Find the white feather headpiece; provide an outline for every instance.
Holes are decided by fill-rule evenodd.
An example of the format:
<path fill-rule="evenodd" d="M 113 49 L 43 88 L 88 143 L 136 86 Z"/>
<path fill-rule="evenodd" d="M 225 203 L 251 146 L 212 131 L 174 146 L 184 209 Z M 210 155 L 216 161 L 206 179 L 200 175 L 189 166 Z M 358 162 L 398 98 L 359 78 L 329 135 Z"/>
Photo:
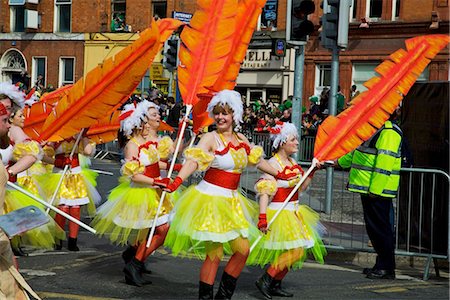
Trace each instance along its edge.
<path fill-rule="evenodd" d="M 4 82 L 0 83 L 0 94 L 3 94 L 9 97 L 14 104 L 15 104 L 20 107 L 23 108 L 25 100 L 25 95 L 17 86 L 7 82 Z"/>
<path fill-rule="evenodd" d="M 131 103 L 124 106 L 121 113 L 119 117 L 120 123 L 120 129 L 125 135 L 130 136 L 135 128 L 140 128 L 146 114 L 146 112 L 141 105 Z"/>
<path fill-rule="evenodd" d="M 269 129 L 271 138 L 273 142 L 273 148 L 276 149 L 282 144 L 286 142 L 289 136 L 294 135 L 292 136 L 298 137 L 298 131 L 294 124 L 287 122 L 277 122 L 277 124 Z"/>
<path fill-rule="evenodd" d="M 242 121 L 243 113 L 243 106 L 241 96 L 238 92 L 231 90 L 222 90 L 213 96 L 211 100 L 208 105 L 207 110 L 211 118 L 214 118 L 213 110 L 216 105 L 224 106 L 227 104 L 233 111 L 233 118 L 235 125 L 239 125 Z"/>
<path fill-rule="evenodd" d="M 154 108 L 159 111 L 159 109 L 160 107 L 153 102 L 146 100 L 144 100 L 138 103 L 138 107 L 140 106 L 143 111 L 145 114 L 146 115 L 148 114 L 148 110 L 151 108 Z"/>

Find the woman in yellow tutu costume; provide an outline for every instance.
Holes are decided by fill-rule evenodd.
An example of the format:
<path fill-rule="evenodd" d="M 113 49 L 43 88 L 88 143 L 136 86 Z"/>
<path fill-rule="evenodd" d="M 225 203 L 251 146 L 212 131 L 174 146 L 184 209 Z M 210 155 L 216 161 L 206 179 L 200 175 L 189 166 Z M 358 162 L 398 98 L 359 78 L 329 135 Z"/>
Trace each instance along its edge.
<path fill-rule="evenodd" d="M 305 205 L 299 205 L 298 194 L 297 192 L 288 204 L 274 221 L 269 230 L 267 230 L 267 225 L 298 182 L 300 178 L 288 181 L 278 179 L 266 174 L 257 182 L 255 188 L 258 194 L 260 209 L 258 227 L 264 235 L 250 255 L 247 264 L 252 265 L 259 265 L 263 267 L 267 264 L 271 264 L 266 271 L 256 282 L 256 286 L 266 298 L 270 299 L 274 296 L 287 297 L 294 296 L 281 288 L 281 282 L 289 270 L 301 268 L 303 262 L 306 258 L 308 252 L 312 252 L 316 260 L 321 263 L 326 252 L 320 237 L 324 227 L 320 224 L 318 214 Z M 275 127 L 270 129 L 275 155 L 268 161 L 272 166 L 284 174 L 294 173 L 303 176 L 304 172 L 291 156 L 298 152 L 299 141 L 296 127 L 290 123 L 279 122 Z M 310 175 L 301 186 L 302 191 L 310 184 L 313 175 Z"/>
<path fill-rule="evenodd" d="M 53 169 L 53 173 L 41 176 L 42 184 L 48 199 L 51 199 L 56 190 L 64 169 L 67 164 L 69 166 L 68 170 L 57 193 L 53 204 L 63 211 L 67 213 L 78 220 L 81 220 L 81 209 L 83 208 L 88 216 L 95 216 L 96 206 L 101 202 L 101 197 L 95 187 L 97 174 L 89 169 L 82 169 L 79 162 L 78 152 L 89 156 L 95 150 L 87 137 L 83 136 L 80 140 L 79 145 L 76 145 L 76 136 L 62 141 L 48 144 L 54 149 L 55 156 L 52 158 L 48 157 L 44 162 L 54 165 Z M 79 231 L 79 225 L 69 221 L 69 235 L 67 247 L 68 251 L 79 251 L 78 243 L 77 239 Z M 56 223 L 64 230 L 66 223 L 66 218 L 58 214 L 54 216 Z M 62 240 L 58 240 L 55 249 L 62 250 Z M 73 147 L 76 147 L 72 159 L 70 157 Z"/>
<path fill-rule="evenodd" d="M 20 135 L 21 129 L 19 126 L 11 125 L 10 131 L 6 139 L 1 141 L 0 153 L 2 160 L 8 171 L 9 175 L 9 181 L 13 182 L 17 182 L 17 176 L 31 167 L 38 159 L 42 157 L 39 145 L 35 142 L 29 140 L 25 134 Z M 24 255 L 20 248 L 20 244 L 24 244 L 38 248 L 43 248 L 48 249 L 53 247 L 54 240 L 54 236 L 58 231 L 63 237 L 63 232 L 57 228 L 54 222 L 48 224 L 27 232 L 21 237 L 12 240 L 12 245 L 18 255 Z M 0 101 L 6 108 L 10 116 L 10 123 L 15 120 L 16 124 L 21 123 L 22 117 L 20 117 L 25 95 L 19 90 L 17 86 L 7 83 L 0 83 Z M 5 201 L 4 214 L 29 205 L 34 205 L 42 208 L 39 203 L 27 196 L 13 189 L 8 187 L 5 194 Z M 36 192 L 36 190 L 31 189 L 30 192 Z M 14 146 L 13 139 L 16 143 Z"/>
<path fill-rule="evenodd" d="M 9 133 L 10 140 L 13 145 L 12 162 L 12 167 L 14 166 L 14 162 L 21 163 L 23 159 L 29 165 L 33 160 L 34 162 L 30 167 L 20 172 L 15 176 L 10 178 L 10 181 L 17 181 L 18 184 L 33 194 L 43 199 L 46 199 L 45 195 L 36 178 L 36 175 L 42 175 L 42 166 L 40 162 L 43 157 L 43 152 L 41 147 L 36 141 L 32 140 L 24 133 L 23 129 L 25 117 L 21 108 L 14 105 L 9 119 L 11 126 Z M 65 232 L 55 223 L 53 219 L 49 218 L 49 223 L 27 232 L 19 238 L 13 238 L 12 242 L 12 246 L 20 250 L 19 244 L 31 246 L 38 248 L 52 249 L 55 243 L 55 239 L 65 239 Z M 6 207 L 11 211 L 31 205 L 36 206 L 44 211 L 46 208 L 34 200 L 18 191 L 11 189 L 7 189 L 5 200 Z"/>
<path fill-rule="evenodd" d="M 207 109 L 216 124 L 218 130 L 204 134 L 196 147 L 185 150 L 184 154 L 187 159 L 175 180 L 167 186 L 166 190 L 170 192 L 175 190 L 196 170 L 207 170 L 201 182 L 197 185 L 190 186 L 181 196 L 176 204 L 174 217 L 166 239 L 165 245 L 171 248 L 173 255 L 184 255 L 188 253 L 193 253 L 204 261 L 200 271 L 199 294 L 199 299 L 213 299 L 213 286 L 219 264 L 224 254 L 232 254 L 226 266 L 215 299 L 230 299 L 234 293 L 237 279 L 245 265 L 249 250 L 249 239 L 252 230 L 256 233 L 258 228 L 251 222 L 257 215 L 257 205 L 243 196 L 238 189 L 241 174 L 248 164 L 257 165 L 259 169 L 277 176 L 277 171 L 262 158 L 263 152 L 262 148 L 258 146 L 252 148 L 244 135 L 234 132 L 233 127 L 242 121 L 243 108 L 240 94 L 236 91 L 224 90 L 214 95 Z"/>
<path fill-rule="evenodd" d="M 160 180 L 160 169 L 166 168 L 166 163 L 159 160 L 166 156 L 173 144 L 169 137 L 158 138 L 157 131 L 160 121 L 159 109 L 157 105 L 148 101 L 143 101 L 137 104 L 131 103 L 124 106 L 120 118 L 119 145 L 124 148 L 124 163 L 121 169 L 122 176 L 119 180 L 120 184 L 112 190 L 106 202 L 100 207 L 92 224 L 99 235 L 107 235 L 112 242 L 121 245 L 127 244 L 132 245 L 122 255 L 126 263 L 124 270 L 126 283 L 132 285 L 141 286 L 149 282 L 144 280 L 141 273 L 145 271 L 144 263 L 147 257 L 163 243 L 169 227 L 169 215 L 173 207 L 170 198 L 166 198 L 156 222 L 155 234 L 149 248 L 145 248 L 149 230 L 155 217 L 161 194 L 161 190 L 154 184 Z"/>

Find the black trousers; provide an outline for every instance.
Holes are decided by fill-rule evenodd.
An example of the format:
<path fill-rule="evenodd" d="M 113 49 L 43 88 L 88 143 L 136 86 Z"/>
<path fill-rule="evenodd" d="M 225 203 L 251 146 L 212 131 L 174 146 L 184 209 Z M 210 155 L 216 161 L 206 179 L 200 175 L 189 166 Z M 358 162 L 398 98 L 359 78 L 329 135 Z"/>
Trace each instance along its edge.
<path fill-rule="evenodd" d="M 393 226 L 391 218 L 393 209 L 392 198 L 378 197 L 369 196 L 361 193 L 361 197 L 367 233 L 377 254 L 375 268 L 385 270 L 395 270 L 395 239 Z"/>

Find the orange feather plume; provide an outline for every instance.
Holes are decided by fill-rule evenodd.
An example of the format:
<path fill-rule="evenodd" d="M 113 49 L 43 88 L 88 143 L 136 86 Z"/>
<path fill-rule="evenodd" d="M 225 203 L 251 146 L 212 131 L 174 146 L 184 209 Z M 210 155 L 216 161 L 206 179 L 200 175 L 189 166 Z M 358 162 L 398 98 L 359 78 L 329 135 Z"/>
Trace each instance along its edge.
<path fill-rule="evenodd" d="M 47 117 L 60 99 L 66 94 L 67 94 L 72 85 L 66 85 L 52 92 L 43 94 L 38 102 L 34 103 L 31 107 L 26 106 L 24 110 L 25 119 L 23 131 L 31 138 L 35 140 L 40 140 L 39 138 L 42 128 Z"/>
<path fill-rule="evenodd" d="M 232 51 L 228 57 L 224 68 L 211 90 L 217 92 L 218 92 L 224 89 L 234 89 L 241 64 L 246 55 L 247 49 L 252 37 L 257 24 L 258 19 L 265 4 L 267 0 L 243 0 L 239 2 L 238 11 L 236 18 L 236 30 L 233 39 Z"/>
<path fill-rule="evenodd" d="M 83 128 L 89 127 L 113 108 L 127 100 L 129 96 L 138 85 L 153 60 L 159 48 L 159 32 L 155 22 L 153 22 L 151 28 L 147 29 L 141 33 L 140 38 L 114 56 L 104 61 L 104 63 L 93 69 L 83 78 L 77 81 L 71 89 L 68 94 L 63 97 L 53 111 L 48 117 L 43 127 L 43 131 L 40 137 L 43 140 L 58 140 L 73 136 Z"/>
<path fill-rule="evenodd" d="M 165 41 L 172 35 L 173 31 L 175 31 L 179 27 L 185 23 L 181 21 L 176 19 L 169 18 L 165 18 L 157 21 L 156 23 L 159 29 L 160 35 L 160 50 L 163 46 Z"/>
<path fill-rule="evenodd" d="M 210 93 L 206 93 L 202 94 L 198 94 L 199 101 L 197 103 L 193 108 L 192 110 L 193 122 L 193 133 L 198 134 L 201 128 L 203 128 L 213 124 L 214 120 L 210 118 L 208 112 L 206 111 L 208 104 L 210 101 L 213 95 Z"/>
<path fill-rule="evenodd" d="M 208 92 L 208 87 L 211 87 L 217 80 L 224 67 L 232 48 L 236 26 L 236 22 L 235 17 L 237 12 L 238 4 L 238 0 L 198 0 L 199 9 L 195 13 L 191 21 L 190 25 L 185 27 L 181 35 L 182 42 L 179 53 L 180 64 L 178 68 L 178 82 L 183 101 L 186 105 L 195 105 L 199 100 L 196 94 Z"/>
<path fill-rule="evenodd" d="M 314 157 L 320 161 L 336 159 L 353 150 L 363 142 L 371 137 L 385 122 L 400 103 L 403 97 L 407 93 L 418 77 L 426 67 L 432 58 L 450 42 L 450 37 L 446 35 L 427 35 L 406 40 L 407 51 L 401 49 L 390 55 L 390 60 L 386 60 L 375 69 L 381 77 L 374 77 L 363 84 L 369 89 L 362 93 L 352 101 L 352 106 L 336 116 L 329 116 L 319 127 L 314 150 Z"/>

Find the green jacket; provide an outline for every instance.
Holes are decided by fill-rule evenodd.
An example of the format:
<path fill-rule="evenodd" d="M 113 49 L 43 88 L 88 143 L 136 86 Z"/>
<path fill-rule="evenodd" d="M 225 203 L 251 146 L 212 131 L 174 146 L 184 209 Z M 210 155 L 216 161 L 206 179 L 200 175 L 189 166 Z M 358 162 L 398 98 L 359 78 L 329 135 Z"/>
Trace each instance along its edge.
<path fill-rule="evenodd" d="M 379 196 L 392 198 L 396 197 L 399 184 L 401 163 L 401 153 L 400 153 L 402 137 L 402 132 L 399 126 L 388 120 L 371 138 L 360 146 L 355 150 L 338 159 L 339 166 L 345 169 L 350 169 L 348 188 L 349 191 L 365 194 L 374 194 Z"/>

